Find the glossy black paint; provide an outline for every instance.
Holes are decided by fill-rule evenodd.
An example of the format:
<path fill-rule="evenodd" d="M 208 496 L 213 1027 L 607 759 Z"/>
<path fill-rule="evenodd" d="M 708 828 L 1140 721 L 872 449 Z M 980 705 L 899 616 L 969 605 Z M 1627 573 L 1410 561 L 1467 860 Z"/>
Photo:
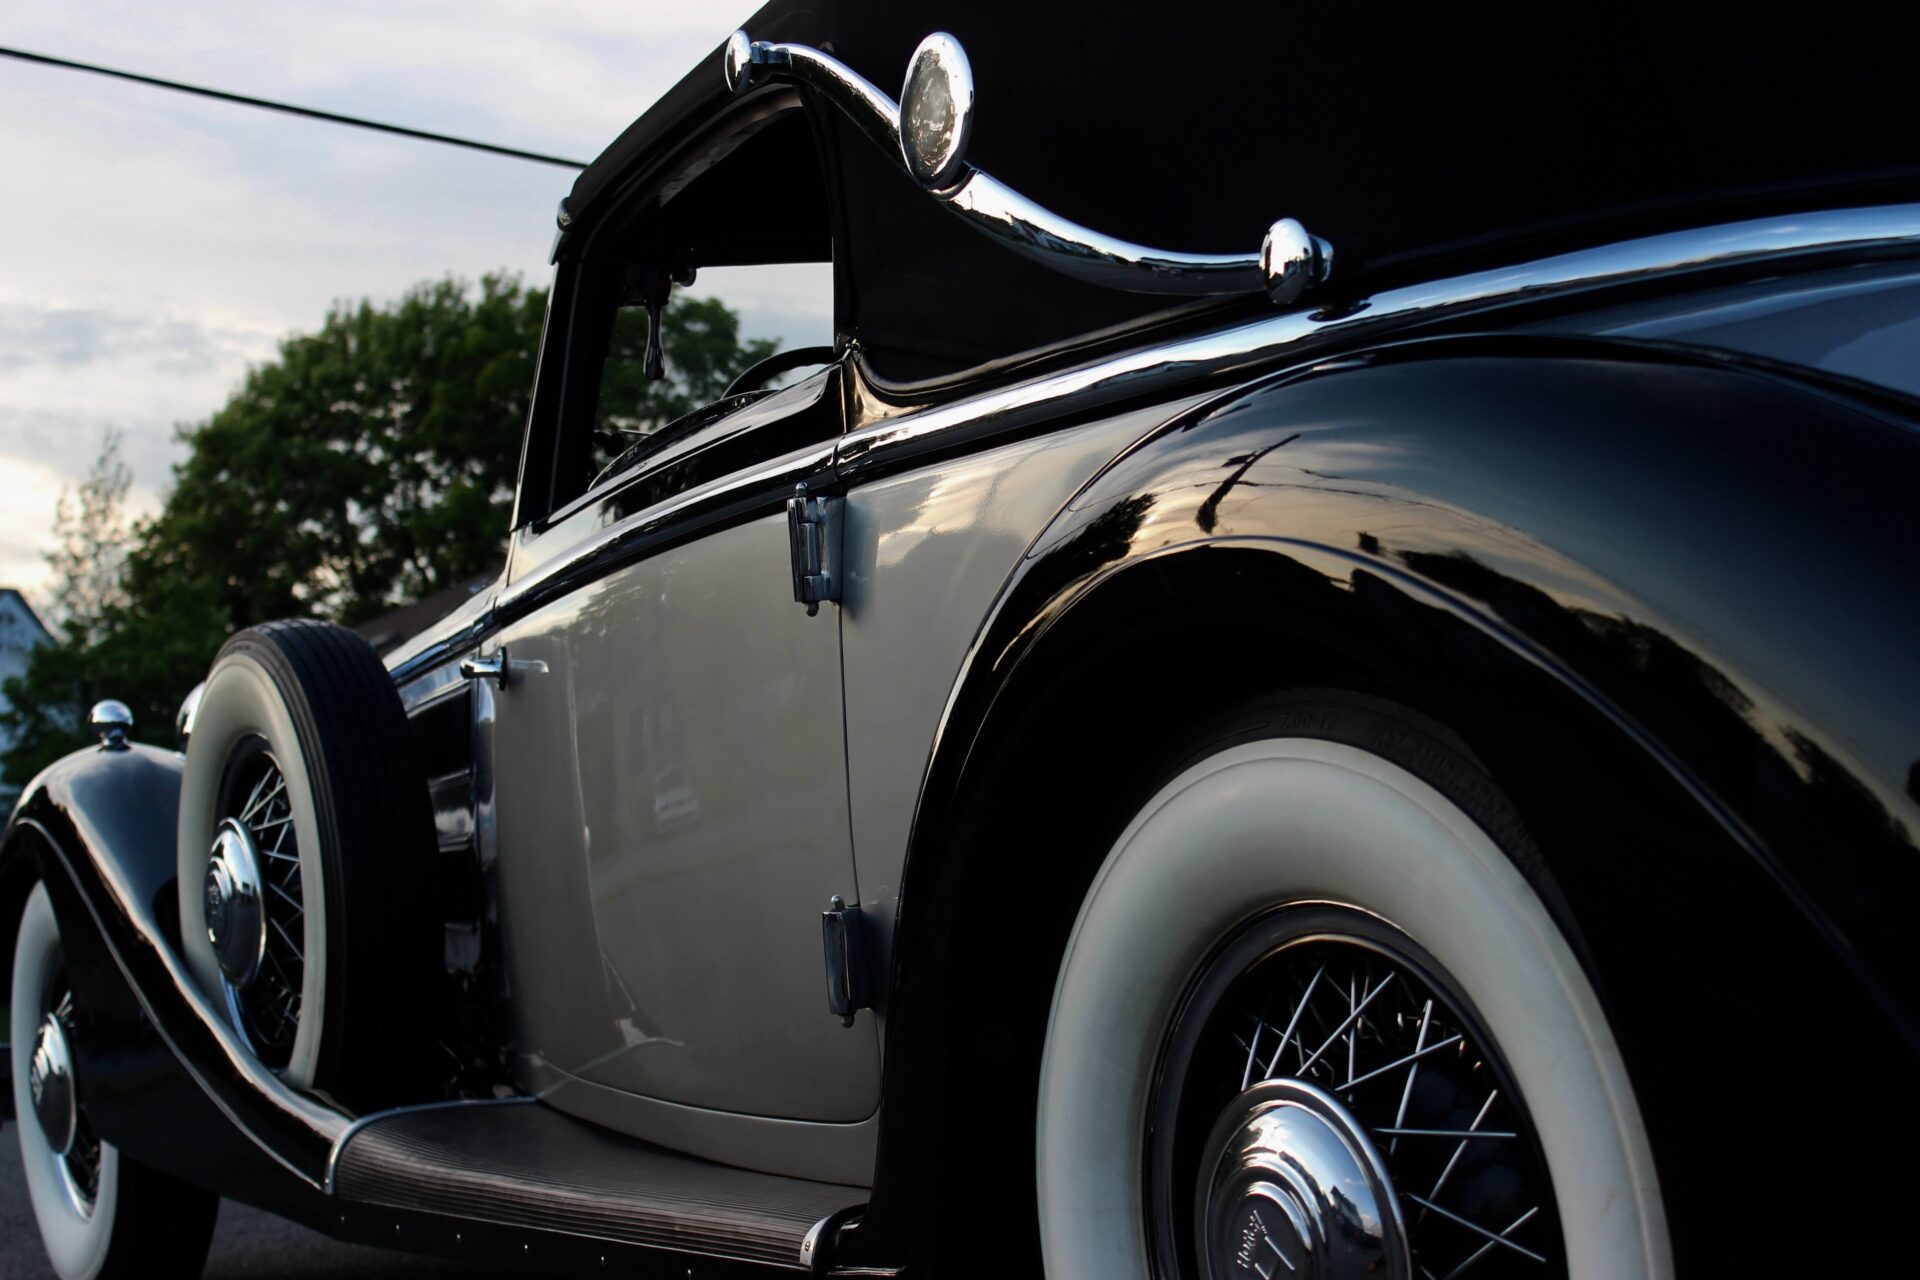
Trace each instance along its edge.
<path fill-rule="evenodd" d="M 88 958 L 75 977 L 78 1003 L 101 1010 L 99 1128 L 102 1137 L 209 1186 L 251 1200 L 260 1195 L 275 1203 L 322 1182 L 333 1139 L 348 1117 L 319 1101 L 277 1095 L 254 1085 L 264 1070 L 213 1034 L 195 1006 L 203 1003 L 178 959 L 176 827 L 182 756 L 137 744 L 124 751 L 84 750 L 43 771 L 24 793 L 6 834 L 6 857 L 36 856 L 54 902 L 66 946 Z M 182 1069 L 191 1077 L 203 1102 L 190 1112 L 205 1121 L 210 1110 L 222 1117 L 190 1141 L 166 1142 L 182 1135 L 153 1121 L 169 1102 L 189 1097 L 171 1076 Z M 94 1085 L 88 1084 L 87 1106 L 95 1108 Z"/>
<path fill-rule="evenodd" d="M 954 1225 L 932 1214 L 1002 1154 L 962 1156 L 977 1125 L 1030 1134 L 1032 1058 L 1073 907 L 1126 813 L 1178 765 L 1157 755 L 1198 712 L 1271 687 L 1333 685 L 1395 698 L 1450 726 L 1510 795 L 1547 856 L 1553 882 L 1541 886 L 1594 975 L 1640 1087 L 1683 1266 L 1771 1269 L 1784 1257 L 1780 1238 L 1727 1240 L 1709 1207 L 1732 1171 L 1779 1159 L 1779 1133 L 1764 1120 L 1823 1054 L 1857 1097 L 1896 1097 L 1912 1077 L 1920 977 L 1907 913 L 1920 887 L 1915 759 L 1920 757 L 1920 611 L 1908 586 L 1920 546 L 1913 501 L 1920 436 L 1899 409 L 1719 358 L 1586 341 L 1479 337 L 1428 341 L 1340 358 L 1225 397 L 1116 460 L 1065 508 L 1005 590 L 962 671 L 927 775 L 902 890 L 891 996 L 879 1189 L 855 1252 L 928 1260 Z M 1816 1122 L 1793 1128 L 1797 1169 L 1835 1169 L 1920 1139 L 1915 1120 L 1876 1109 L 1875 1127 Z M 1013 895 L 1033 938 L 975 929 L 977 904 Z M 1029 1194 L 983 1228 L 1014 1243 L 1034 1230 Z M 1895 1211 L 1893 1192 L 1865 1191 L 1873 1210 Z"/>

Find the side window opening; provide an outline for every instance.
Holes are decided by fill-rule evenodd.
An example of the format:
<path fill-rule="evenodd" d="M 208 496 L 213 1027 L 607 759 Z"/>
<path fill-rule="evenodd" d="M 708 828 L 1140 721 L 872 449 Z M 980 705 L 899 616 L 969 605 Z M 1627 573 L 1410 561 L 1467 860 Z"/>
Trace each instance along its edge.
<path fill-rule="evenodd" d="M 597 483 L 644 460 L 647 453 L 672 441 L 709 406 L 723 410 L 801 379 L 832 355 L 832 268 L 830 262 L 708 268 L 697 273 L 692 286 L 675 286 L 661 313 L 664 371 L 658 380 L 647 377 L 648 312 L 644 304 L 629 301 L 617 309 L 599 370 L 590 465 Z M 734 382 L 778 357 L 792 356 L 791 367 L 775 370 L 738 396 L 727 395 Z"/>
<path fill-rule="evenodd" d="M 556 460 L 554 507 L 719 428 L 733 413 L 776 390 L 814 376 L 835 354 L 835 276 L 826 183 L 808 119 L 797 109 L 776 118 L 681 180 L 665 184 L 666 198 L 645 200 L 609 219 L 586 245 L 570 338 L 569 383 Z M 658 322 L 658 347 L 649 352 L 649 334 Z"/>

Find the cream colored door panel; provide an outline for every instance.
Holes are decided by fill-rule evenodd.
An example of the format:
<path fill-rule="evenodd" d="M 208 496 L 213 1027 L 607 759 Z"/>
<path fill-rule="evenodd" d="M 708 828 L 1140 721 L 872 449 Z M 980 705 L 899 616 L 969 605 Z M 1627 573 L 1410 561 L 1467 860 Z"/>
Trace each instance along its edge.
<path fill-rule="evenodd" d="M 617 570 L 519 621 L 500 634 L 512 675 L 495 697 L 496 796 L 504 946 L 528 1077 L 560 1073 L 633 1094 L 716 1110 L 824 1121 L 859 1121 L 877 1106 L 880 1054 L 870 1013 L 848 1030 L 827 1012 L 819 916 L 833 893 L 855 901 L 844 755 L 838 617 L 832 605 L 813 618 L 793 602 L 785 516 L 770 516 L 704 537 Z"/>

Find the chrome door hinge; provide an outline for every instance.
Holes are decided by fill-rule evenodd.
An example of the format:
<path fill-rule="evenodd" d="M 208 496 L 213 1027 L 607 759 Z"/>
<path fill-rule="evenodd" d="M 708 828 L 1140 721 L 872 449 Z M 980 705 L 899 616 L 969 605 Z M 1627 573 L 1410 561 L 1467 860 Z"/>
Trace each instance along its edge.
<path fill-rule="evenodd" d="M 841 1018 L 844 1027 L 853 1027 L 859 1009 L 873 1007 L 869 983 L 863 917 L 859 906 L 848 906 L 839 895 L 830 898 L 830 908 L 823 914 L 823 940 L 830 1012 Z"/>
<path fill-rule="evenodd" d="M 787 510 L 794 597 L 796 602 L 804 605 L 809 616 L 816 615 L 822 602 L 838 602 L 841 598 L 841 534 L 844 500 L 833 496 L 809 496 L 803 483 L 787 503 Z"/>

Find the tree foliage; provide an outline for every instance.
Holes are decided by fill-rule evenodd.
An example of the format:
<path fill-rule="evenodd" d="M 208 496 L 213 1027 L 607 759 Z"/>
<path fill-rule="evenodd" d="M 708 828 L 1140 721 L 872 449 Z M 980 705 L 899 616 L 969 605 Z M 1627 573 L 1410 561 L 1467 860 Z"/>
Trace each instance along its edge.
<path fill-rule="evenodd" d="M 112 695 L 130 703 L 144 737 L 166 742 L 173 710 L 231 631 L 276 618 L 313 615 L 353 623 L 498 569 L 503 552 L 547 295 L 508 276 L 488 275 L 476 290 L 450 279 L 423 284 L 390 305 L 336 305 L 317 332 L 289 337 L 208 420 L 178 430 L 186 451 L 160 514 L 128 531 L 120 515 L 128 480 L 112 437 L 84 483 L 62 501 L 61 547 L 52 558 L 60 617 L 73 619 L 62 642 L 37 650 L 26 673 L 5 686 L 12 710 L 0 716 L 17 741 L 0 759 L 0 772 L 18 783 L 86 740 L 83 714 L 92 701 Z M 620 395 L 623 415 L 655 427 L 715 398 L 736 374 L 772 349 L 772 343 L 741 343 L 736 315 L 719 301 L 677 299 L 664 315 L 669 377 L 658 383 L 632 379 L 644 334 L 623 326 L 608 357 L 609 393 Z"/>

